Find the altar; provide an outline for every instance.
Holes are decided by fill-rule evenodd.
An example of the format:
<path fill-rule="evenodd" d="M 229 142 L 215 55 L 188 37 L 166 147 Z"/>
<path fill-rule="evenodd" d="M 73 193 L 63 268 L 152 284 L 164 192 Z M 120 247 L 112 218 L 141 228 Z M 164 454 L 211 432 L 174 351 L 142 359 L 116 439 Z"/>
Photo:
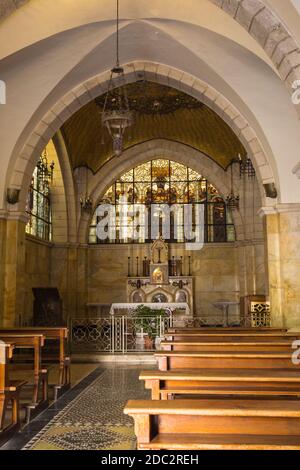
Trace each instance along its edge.
<path fill-rule="evenodd" d="M 112 304 L 110 311 L 110 315 L 122 315 L 126 314 L 127 315 L 134 316 L 136 309 L 140 306 L 145 305 L 153 310 L 163 310 L 172 317 L 176 312 L 180 313 L 186 317 L 190 317 L 190 311 L 188 303 L 183 303 L 177 302 L 179 303 L 118 303 Z"/>

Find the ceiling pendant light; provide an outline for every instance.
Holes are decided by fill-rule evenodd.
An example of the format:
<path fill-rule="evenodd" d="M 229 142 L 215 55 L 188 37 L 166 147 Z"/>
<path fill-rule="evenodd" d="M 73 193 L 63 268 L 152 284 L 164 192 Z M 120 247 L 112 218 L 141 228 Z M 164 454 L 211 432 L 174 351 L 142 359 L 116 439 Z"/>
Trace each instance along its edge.
<path fill-rule="evenodd" d="M 120 65 L 119 56 L 119 0 L 117 0 L 117 33 L 116 56 L 116 65 L 111 71 L 110 79 L 102 113 L 102 124 L 108 131 L 112 139 L 114 155 L 119 157 L 123 151 L 123 144 L 125 131 L 133 124 L 133 116 L 130 110 L 125 81 L 124 70 Z"/>
<path fill-rule="evenodd" d="M 251 160 L 248 156 L 243 160 L 239 154 L 240 170 L 240 176 L 245 176 L 249 178 L 250 179 L 255 178 L 256 174 L 254 167 Z"/>

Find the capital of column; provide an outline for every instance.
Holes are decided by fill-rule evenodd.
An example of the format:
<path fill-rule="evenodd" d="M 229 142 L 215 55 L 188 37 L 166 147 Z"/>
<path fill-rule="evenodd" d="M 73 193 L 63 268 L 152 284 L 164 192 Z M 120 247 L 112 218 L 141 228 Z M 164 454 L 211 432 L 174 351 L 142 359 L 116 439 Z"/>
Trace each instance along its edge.
<path fill-rule="evenodd" d="M 277 204 L 273 206 L 263 207 L 258 211 L 258 215 L 261 217 L 278 214 L 285 213 L 300 213 L 300 203 L 287 203 L 285 204 Z"/>

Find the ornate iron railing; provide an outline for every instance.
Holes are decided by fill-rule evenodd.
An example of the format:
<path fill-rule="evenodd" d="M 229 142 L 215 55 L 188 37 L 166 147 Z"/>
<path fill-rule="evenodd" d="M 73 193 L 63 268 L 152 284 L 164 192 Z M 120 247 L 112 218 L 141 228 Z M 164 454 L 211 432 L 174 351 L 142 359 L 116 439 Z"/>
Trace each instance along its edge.
<path fill-rule="evenodd" d="M 132 352 L 144 352 L 156 350 L 166 330 L 174 325 L 174 321 L 169 317 L 145 317 L 123 316 L 111 316 L 106 318 L 88 319 L 72 319 L 71 330 L 72 339 L 71 343 L 73 352 L 99 352 L 115 354 L 124 354 Z"/>
<path fill-rule="evenodd" d="M 103 318 L 78 318 L 72 319 L 71 326 L 71 342 L 72 352 L 100 352 L 110 354 L 121 354 L 150 352 L 160 348 L 160 342 L 168 328 L 177 327 L 183 327 L 222 326 L 222 319 L 218 317 L 214 319 L 207 317 L 207 319 L 202 317 L 187 319 L 167 317 L 110 316 Z M 252 327 L 269 326 L 269 313 L 268 309 L 263 312 L 253 312 L 253 314 L 259 314 L 260 318 L 254 321 Z"/>

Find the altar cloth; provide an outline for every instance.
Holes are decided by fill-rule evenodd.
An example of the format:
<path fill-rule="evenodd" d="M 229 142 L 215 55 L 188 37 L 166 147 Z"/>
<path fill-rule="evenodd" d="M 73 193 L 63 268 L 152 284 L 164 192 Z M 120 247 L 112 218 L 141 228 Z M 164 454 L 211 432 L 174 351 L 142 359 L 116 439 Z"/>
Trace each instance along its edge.
<path fill-rule="evenodd" d="M 116 310 L 127 310 L 131 311 L 132 316 L 135 310 L 140 306 L 146 306 L 152 309 L 157 310 L 164 309 L 168 312 L 173 313 L 177 310 L 185 310 L 187 316 L 191 316 L 189 305 L 186 303 L 113 303 L 110 309 L 110 315 L 114 315 Z"/>

